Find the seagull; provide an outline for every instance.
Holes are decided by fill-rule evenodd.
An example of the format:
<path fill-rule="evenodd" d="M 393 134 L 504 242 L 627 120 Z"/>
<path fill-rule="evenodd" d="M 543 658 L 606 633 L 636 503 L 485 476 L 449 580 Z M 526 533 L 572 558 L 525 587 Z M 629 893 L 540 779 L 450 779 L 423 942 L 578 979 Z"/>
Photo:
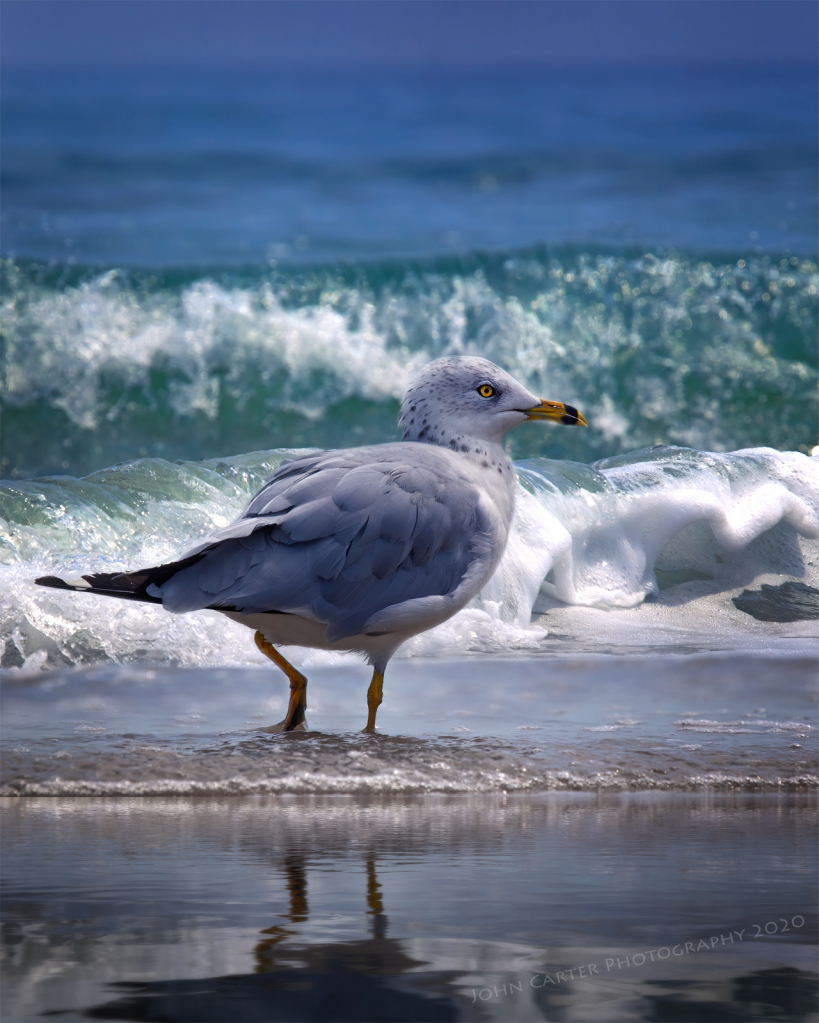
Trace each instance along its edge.
<path fill-rule="evenodd" d="M 364 732 L 373 733 L 387 664 L 403 642 L 446 621 L 467 605 L 492 577 L 504 553 L 514 513 L 515 471 L 501 444 L 508 431 L 529 420 L 550 420 L 569 425 L 589 425 L 573 405 L 539 399 L 500 367 L 481 357 L 438 358 L 421 369 L 405 392 L 399 419 L 404 435 L 399 442 L 312 453 L 281 463 L 238 518 L 169 564 L 125 573 L 101 573 L 63 580 L 51 575 L 35 580 L 40 585 L 158 604 L 174 615 L 208 608 L 254 630 L 256 646 L 286 674 L 290 684 L 289 704 L 284 720 L 263 730 L 274 732 L 306 730 L 306 677 L 275 649 L 281 645 L 363 653 L 374 672 L 367 693 L 368 717 Z"/>

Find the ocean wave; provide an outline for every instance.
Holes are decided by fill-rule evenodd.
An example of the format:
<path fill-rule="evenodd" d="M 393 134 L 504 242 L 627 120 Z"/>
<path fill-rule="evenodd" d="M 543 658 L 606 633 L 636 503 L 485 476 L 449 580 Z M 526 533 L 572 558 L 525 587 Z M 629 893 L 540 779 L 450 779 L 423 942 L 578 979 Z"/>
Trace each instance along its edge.
<path fill-rule="evenodd" d="M 540 454 L 546 446 L 554 456 L 585 461 L 655 443 L 675 443 L 714 451 L 759 445 L 808 451 L 814 444 L 818 270 L 811 260 L 759 256 L 720 262 L 678 254 L 535 251 L 422 262 L 370 264 L 330 269 L 174 275 L 4 265 L 6 357 L 4 475 L 20 477 L 70 469 L 76 476 L 135 454 L 190 458 L 265 446 L 343 446 L 391 439 L 400 396 L 416 367 L 437 356 L 476 353 L 492 359 L 547 397 L 569 401 L 588 413 L 590 432 L 518 430 L 513 440 L 516 457 Z"/>
<path fill-rule="evenodd" d="M 518 463 L 518 501 L 508 548 L 497 572 L 474 602 L 450 621 L 405 643 L 399 654 L 405 657 L 447 657 L 457 653 L 541 652 L 549 634 L 551 614 L 532 620 L 533 613 L 569 606 L 624 612 L 652 599 L 667 628 L 700 630 L 703 637 L 721 629 L 740 635 L 745 628 L 778 635 L 773 624 L 762 625 L 732 606 L 730 597 L 755 580 L 801 579 L 813 586 L 819 579 L 819 458 L 758 448 L 723 455 L 680 448 L 646 449 L 591 465 L 535 458 Z M 0 574 L 4 584 L 0 601 L 0 637 L 5 643 L 2 666 L 27 672 L 74 664 L 145 661 L 190 666 L 256 664 L 265 661 L 240 627 L 214 612 L 169 617 L 161 608 L 35 587 L 34 576 L 130 569 L 167 560 L 236 516 L 269 472 L 293 451 L 276 450 L 211 461 L 175 464 L 157 459 L 142 459 L 77 480 L 67 477 L 4 483 L 0 491 Z M 355 655 L 300 650 L 299 663 L 306 665 L 355 661 Z M 625 620 L 617 616 L 606 626 L 594 619 L 597 635 L 625 633 Z M 714 600 L 722 618 L 716 623 Z"/>

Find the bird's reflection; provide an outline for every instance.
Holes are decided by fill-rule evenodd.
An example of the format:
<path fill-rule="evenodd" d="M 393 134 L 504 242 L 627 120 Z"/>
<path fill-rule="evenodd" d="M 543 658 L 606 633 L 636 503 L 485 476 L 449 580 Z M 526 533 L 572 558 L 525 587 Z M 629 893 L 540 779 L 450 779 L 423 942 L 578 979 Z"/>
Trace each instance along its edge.
<path fill-rule="evenodd" d="M 281 922 L 263 930 L 254 948 L 255 972 L 190 980 L 122 982 L 111 985 L 118 998 L 77 1012 L 57 1010 L 42 1015 L 169 1023 L 346 1023 L 383 1020 L 399 1023 L 486 1019 L 485 1006 L 470 1000 L 466 972 L 434 970 L 430 964 L 409 955 L 402 941 L 387 936 L 388 920 L 374 856 L 366 858 L 365 914 L 370 920 L 370 936 L 350 941 L 309 942 L 299 934 L 310 921 L 308 901 L 308 859 L 301 854 L 290 854 L 282 862 L 289 904 Z M 707 981 L 696 976 L 645 980 L 637 976 L 619 989 L 640 1012 L 639 1018 L 652 1021 L 704 1019 L 733 1020 L 781 1018 L 808 1021 L 815 1003 L 815 974 L 786 967 L 748 972 L 731 978 L 722 1001 L 709 999 L 716 989 Z M 572 992 L 533 987 L 531 1015 L 516 1017 L 537 1019 L 599 1018 L 600 1000 L 585 1001 L 583 988 L 577 990 L 577 1001 L 571 1004 Z M 603 998 L 610 998 L 613 988 L 602 988 Z M 514 1008 L 514 1002 L 504 1002 L 502 1008 Z"/>
<path fill-rule="evenodd" d="M 375 858 L 371 855 L 365 860 L 366 874 L 366 914 L 370 919 L 370 936 L 362 939 L 319 944 L 294 942 L 299 930 L 289 926 L 308 922 L 307 875 L 306 863 L 301 856 L 289 856 L 285 862 L 286 885 L 289 895 L 289 911 L 283 915 L 288 923 L 275 925 L 262 931 L 264 938 L 255 946 L 256 973 L 276 973 L 293 968 L 295 962 L 312 974 L 350 972 L 361 976 L 392 977 L 418 971 L 429 964 L 407 955 L 400 940 L 387 938 L 388 918 L 384 910 L 382 887 L 378 879 Z M 425 1018 L 450 1018 L 445 1015 Z"/>
<path fill-rule="evenodd" d="M 388 923 L 374 855 L 366 857 L 366 914 L 370 919 L 370 936 L 358 940 L 315 943 L 298 939 L 302 926 L 309 922 L 308 887 L 308 862 L 304 855 L 294 851 L 286 856 L 283 863 L 289 905 L 282 921 L 262 930 L 254 951 L 255 973 L 191 980 L 124 983 L 113 985 L 122 995 L 119 999 L 84 1010 L 85 1017 L 143 1021 L 159 1019 L 176 1023 L 267 1021 L 356 1021 L 385 1019 L 420 1023 L 461 1019 L 460 998 L 453 983 L 459 974 L 448 971 L 431 971 L 430 964 L 407 954 L 400 940 L 387 937 Z"/>
<path fill-rule="evenodd" d="M 307 922 L 308 916 L 306 863 L 303 856 L 288 855 L 284 862 L 290 904 L 288 913 L 283 915 L 293 924 Z M 278 924 L 265 929 L 260 933 L 270 936 L 258 943 L 256 947 L 257 973 L 269 972 L 271 962 L 276 961 L 273 952 L 276 946 L 290 937 L 296 936 L 297 931 Z"/>
<path fill-rule="evenodd" d="M 381 886 L 378 882 L 375 867 L 375 862 L 373 858 L 369 858 L 366 862 L 367 878 L 367 898 L 368 912 L 373 918 L 373 928 L 372 932 L 373 938 L 386 938 L 388 920 L 384 912 L 381 894 Z"/>

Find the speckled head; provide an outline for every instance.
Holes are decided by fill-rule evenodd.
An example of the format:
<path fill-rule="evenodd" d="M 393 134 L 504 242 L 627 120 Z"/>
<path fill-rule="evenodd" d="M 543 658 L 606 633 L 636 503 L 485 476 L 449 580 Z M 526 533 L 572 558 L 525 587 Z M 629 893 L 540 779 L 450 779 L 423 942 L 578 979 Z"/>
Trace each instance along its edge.
<path fill-rule="evenodd" d="M 497 365 L 479 357 L 452 357 L 439 359 L 426 365 L 413 380 L 404 397 L 399 422 L 404 427 L 403 440 L 424 442 L 457 448 L 459 444 L 469 438 L 500 444 L 505 434 L 531 417 L 529 411 L 541 404 L 537 397 Z"/>

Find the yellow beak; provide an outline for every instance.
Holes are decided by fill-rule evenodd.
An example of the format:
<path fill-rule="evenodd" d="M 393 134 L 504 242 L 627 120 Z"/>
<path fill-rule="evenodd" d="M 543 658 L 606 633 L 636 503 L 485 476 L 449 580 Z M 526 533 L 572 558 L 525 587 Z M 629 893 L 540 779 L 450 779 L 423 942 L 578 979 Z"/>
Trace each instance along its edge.
<path fill-rule="evenodd" d="M 577 425 L 588 426 L 586 419 L 575 407 L 563 403 L 550 401 L 542 401 L 539 405 L 523 410 L 530 420 L 541 419 L 549 419 L 556 420 L 565 425 Z"/>

